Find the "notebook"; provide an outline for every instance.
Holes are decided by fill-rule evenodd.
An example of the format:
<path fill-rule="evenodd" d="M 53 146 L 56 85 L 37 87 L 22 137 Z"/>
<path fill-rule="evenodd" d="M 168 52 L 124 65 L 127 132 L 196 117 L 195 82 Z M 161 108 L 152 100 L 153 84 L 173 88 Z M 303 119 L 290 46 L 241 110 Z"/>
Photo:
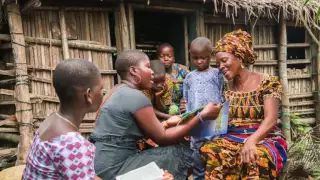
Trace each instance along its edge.
<path fill-rule="evenodd" d="M 224 102 L 218 116 L 216 120 L 209 120 L 204 122 L 205 126 L 202 126 L 201 128 L 201 132 L 199 132 L 200 136 L 203 137 L 209 137 L 216 136 L 218 135 L 227 133 L 228 125 L 228 124 L 229 102 Z M 189 112 L 182 114 L 182 118 L 180 123 L 178 124 L 182 124 L 187 122 L 197 115 L 197 113 L 203 110 L 204 106 L 202 106 L 190 112 Z"/>
<path fill-rule="evenodd" d="M 163 178 L 164 172 L 164 171 L 157 166 L 155 162 L 152 162 L 144 166 L 128 172 L 127 173 L 116 177 L 116 180 L 160 180 Z"/>
<path fill-rule="evenodd" d="M 228 129 L 228 124 L 229 106 L 229 102 L 224 102 L 218 116 L 216 120 L 212 120 L 207 123 L 206 126 L 202 126 L 201 136 L 204 137 L 211 137 L 223 134 L 226 134 Z"/>

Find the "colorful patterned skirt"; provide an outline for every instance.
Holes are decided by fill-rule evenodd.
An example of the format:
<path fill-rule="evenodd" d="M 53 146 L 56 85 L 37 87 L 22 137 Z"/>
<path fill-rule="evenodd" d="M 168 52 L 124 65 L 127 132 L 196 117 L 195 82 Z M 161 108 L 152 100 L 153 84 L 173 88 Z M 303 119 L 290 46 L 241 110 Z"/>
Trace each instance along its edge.
<path fill-rule="evenodd" d="M 204 144 L 200 150 L 200 154 L 206 165 L 205 180 L 233 180 L 244 179 L 257 180 L 261 179 L 268 180 L 276 179 L 277 175 L 283 166 L 287 159 L 287 153 L 285 139 L 279 138 L 264 140 L 261 144 L 257 145 L 257 150 L 260 158 L 255 166 L 249 166 L 241 163 L 240 152 L 244 144 L 243 143 L 246 135 L 234 136 L 236 135 L 226 135 L 222 138 L 213 140 Z"/>

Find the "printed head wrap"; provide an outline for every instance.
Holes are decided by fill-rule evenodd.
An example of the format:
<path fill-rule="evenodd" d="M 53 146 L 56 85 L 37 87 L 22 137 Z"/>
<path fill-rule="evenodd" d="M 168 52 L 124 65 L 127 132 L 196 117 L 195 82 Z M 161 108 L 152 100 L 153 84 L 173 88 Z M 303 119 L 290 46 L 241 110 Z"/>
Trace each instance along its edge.
<path fill-rule="evenodd" d="M 216 47 L 215 53 L 220 52 L 225 52 L 230 53 L 243 60 L 244 65 L 254 64 L 257 57 L 256 53 L 253 51 L 252 46 L 252 39 L 251 35 L 246 32 L 239 29 L 240 30 L 233 31 L 226 34 L 217 42 Z"/>

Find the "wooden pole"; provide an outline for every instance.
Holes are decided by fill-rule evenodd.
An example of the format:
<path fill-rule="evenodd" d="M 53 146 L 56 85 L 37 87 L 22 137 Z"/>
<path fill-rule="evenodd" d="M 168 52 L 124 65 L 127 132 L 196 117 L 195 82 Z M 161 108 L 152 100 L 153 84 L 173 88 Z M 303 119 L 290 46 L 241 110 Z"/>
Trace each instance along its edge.
<path fill-rule="evenodd" d="M 131 49 L 130 47 L 131 47 L 133 46 L 131 45 L 136 43 L 134 41 L 130 41 L 129 29 L 127 21 L 126 13 L 124 4 L 122 1 L 119 5 L 119 7 L 115 12 L 115 28 L 116 42 L 117 52 L 119 53 L 123 51 Z M 117 79 L 118 83 L 120 83 L 121 79 L 119 75 L 118 74 Z"/>
<path fill-rule="evenodd" d="M 120 24 L 119 24 L 121 32 L 120 30 L 120 32 L 122 40 L 122 50 L 129 50 L 130 48 L 130 40 L 128 26 L 126 14 L 125 7 L 123 2 L 120 3 L 119 12 Z"/>
<path fill-rule="evenodd" d="M 59 13 L 60 25 L 61 33 L 61 37 L 63 53 L 63 58 L 65 59 L 69 59 L 69 51 L 68 44 L 67 33 L 65 19 L 64 10 L 62 9 L 60 9 Z"/>
<path fill-rule="evenodd" d="M 283 87 L 282 106 L 281 121 L 282 119 L 283 126 L 282 130 L 287 142 L 291 141 L 290 120 L 290 112 L 289 91 L 288 85 L 287 68 L 287 36 L 286 21 L 283 16 L 282 16 L 280 20 L 280 40 L 279 45 L 280 43 L 279 50 L 279 58 L 278 56 L 279 62 L 279 75 L 281 83 Z"/>
<path fill-rule="evenodd" d="M 316 89 L 315 93 L 316 105 L 316 124 L 319 125 L 320 123 L 320 46 L 318 46 L 318 50 L 316 62 L 316 74 L 315 72 L 316 78 L 315 78 L 316 80 Z M 318 36 L 320 40 L 320 32 Z M 319 132 L 320 132 L 320 128 L 318 128 L 318 132 Z M 318 133 L 319 135 L 320 133 Z"/>
<path fill-rule="evenodd" d="M 134 16 L 134 11 L 131 5 L 129 5 L 128 8 L 128 17 L 129 25 L 130 37 L 130 41 L 131 49 L 136 49 L 135 34 Z"/>
<path fill-rule="evenodd" d="M 252 38 L 252 49 L 254 49 L 254 42 L 255 34 L 254 30 L 256 23 L 256 21 L 259 19 L 257 18 L 255 22 L 252 23 L 252 21 L 249 26 L 249 29 L 250 27 L 249 32 Z M 253 66 L 251 63 L 248 67 L 249 70 L 252 71 L 253 71 Z"/>
<path fill-rule="evenodd" d="M 198 14 L 199 18 L 199 35 L 203 37 L 205 37 L 205 27 L 204 18 L 204 14 L 203 9 L 200 9 L 199 12 L 199 16 Z"/>
<path fill-rule="evenodd" d="M 184 18 L 184 37 L 185 53 L 185 62 L 186 68 L 187 66 L 190 70 L 191 66 L 190 68 L 189 55 L 189 49 L 188 45 L 189 41 L 188 30 L 188 20 L 186 16 Z"/>
<path fill-rule="evenodd" d="M 33 122 L 32 107 L 30 101 L 29 89 L 28 84 L 28 77 L 26 59 L 25 40 L 23 32 L 22 22 L 19 8 L 19 4 L 8 4 L 7 7 L 8 21 L 11 37 L 12 47 L 12 51 L 16 68 L 15 72 L 16 76 L 15 99 L 16 113 L 15 113 L 17 120 L 20 125 L 19 127 L 20 135 L 20 143 L 18 149 L 17 165 L 26 163 L 28 151 L 33 139 Z"/>
<path fill-rule="evenodd" d="M 97 44 L 97 42 L 93 41 L 81 41 L 76 40 L 72 41 L 68 41 L 68 47 L 76 48 L 85 50 L 89 50 L 105 52 L 116 52 L 117 49 L 113 47 L 110 47 L 105 45 Z M 50 47 L 50 43 L 53 46 L 62 46 L 62 42 L 61 40 L 46 38 L 33 37 L 25 36 L 25 42 L 30 43 L 32 43 L 42 45 L 49 45 Z M 4 34 L 0 34 L 0 40 L 5 41 L 11 41 L 11 39 L 10 35 Z"/>

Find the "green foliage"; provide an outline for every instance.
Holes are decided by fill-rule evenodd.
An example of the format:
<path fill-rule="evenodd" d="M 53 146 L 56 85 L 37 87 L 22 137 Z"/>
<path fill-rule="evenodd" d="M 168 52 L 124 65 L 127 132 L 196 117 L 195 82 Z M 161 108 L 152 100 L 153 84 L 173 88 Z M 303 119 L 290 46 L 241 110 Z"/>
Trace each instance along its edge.
<path fill-rule="evenodd" d="M 304 135 L 311 131 L 312 129 L 312 128 L 309 124 L 299 121 L 300 117 L 299 116 L 295 114 L 291 114 L 291 124 L 293 133 L 296 138 L 302 135 Z"/>
<path fill-rule="evenodd" d="M 315 22 L 320 20 L 320 7 L 318 7 L 318 9 L 315 19 L 313 20 L 314 24 Z M 311 2 L 313 0 L 305 0 L 304 5 L 305 6 Z"/>
<path fill-rule="evenodd" d="M 312 175 L 314 178 L 314 180 L 320 180 L 320 169 L 315 169 L 314 171 L 313 169 Z"/>

